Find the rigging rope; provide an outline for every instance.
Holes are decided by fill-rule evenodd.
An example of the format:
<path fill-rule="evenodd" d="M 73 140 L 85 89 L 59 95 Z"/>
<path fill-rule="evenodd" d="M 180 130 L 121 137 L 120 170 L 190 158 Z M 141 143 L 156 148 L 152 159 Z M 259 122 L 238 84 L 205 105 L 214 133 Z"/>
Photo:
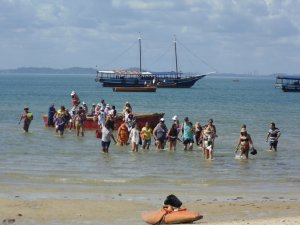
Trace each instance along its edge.
<path fill-rule="evenodd" d="M 134 46 L 136 46 L 136 41 L 134 41 L 131 45 L 122 52 L 117 56 L 110 61 L 110 62 L 103 66 L 103 68 L 110 68 L 107 66 L 112 65 L 113 65 L 113 64 L 116 60 L 120 58 Z"/>
<path fill-rule="evenodd" d="M 208 64 L 208 63 L 199 57 L 193 52 L 188 48 L 180 42 L 177 40 L 177 44 L 178 43 L 183 47 L 191 54 L 195 57 L 199 59 L 200 61 L 211 69 L 215 71 L 217 71 L 217 69 Z"/>

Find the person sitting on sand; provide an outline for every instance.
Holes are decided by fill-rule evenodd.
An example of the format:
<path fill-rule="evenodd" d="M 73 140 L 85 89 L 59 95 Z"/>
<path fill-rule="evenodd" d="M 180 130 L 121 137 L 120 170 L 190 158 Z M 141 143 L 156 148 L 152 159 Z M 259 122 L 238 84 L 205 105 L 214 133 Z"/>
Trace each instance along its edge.
<path fill-rule="evenodd" d="M 236 152 L 239 150 L 240 150 L 240 156 L 241 158 L 244 157 L 247 159 L 248 159 L 250 147 L 253 149 L 254 147 L 252 139 L 250 135 L 251 134 L 248 134 L 246 129 L 246 125 L 243 125 L 241 129 L 239 140 L 236 149 L 235 153 Z"/>

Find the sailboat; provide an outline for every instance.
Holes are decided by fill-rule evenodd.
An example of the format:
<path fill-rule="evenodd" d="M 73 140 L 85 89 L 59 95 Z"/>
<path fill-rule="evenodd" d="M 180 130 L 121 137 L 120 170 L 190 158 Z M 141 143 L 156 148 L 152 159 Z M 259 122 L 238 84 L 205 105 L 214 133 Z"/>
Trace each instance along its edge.
<path fill-rule="evenodd" d="M 107 70 L 105 71 L 97 70 L 95 81 L 102 83 L 103 87 L 143 87 L 147 85 L 152 85 L 156 86 L 160 88 L 189 88 L 193 86 L 197 81 L 203 78 L 210 73 L 194 75 L 188 75 L 178 71 L 177 50 L 177 43 L 175 37 L 174 44 L 174 48 L 176 67 L 176 71 L 166 72 L 158 72 L 142 71 L 142 62 L 141 58 L 142 54 L 141 47 L 141 37 L 139 37 L 139 55 L 140 60 L 139 71 L 115 70 Z"/>

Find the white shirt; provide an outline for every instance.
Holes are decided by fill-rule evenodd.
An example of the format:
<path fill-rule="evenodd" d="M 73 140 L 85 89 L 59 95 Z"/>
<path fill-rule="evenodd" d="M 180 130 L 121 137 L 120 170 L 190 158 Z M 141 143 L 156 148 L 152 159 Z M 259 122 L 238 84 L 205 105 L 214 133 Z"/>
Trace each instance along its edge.
<path fill-rule="evenodd" d="M 134 143 L 139 144 L 140 132 L 140 131 L 135 128 L 131 129 L 129 137 L 131 139 L 131 143 Z"/>
<path fill-rule="evenodd" d="M 102 141 L 106 142 L 110 142 L 111 140 L 111 136 L 113 131 L 111 130 L 113 129 L 107 129 L 104 125 L 102 128 Z"/>
<path fill-rule="evenodd" d="M 101 111 L 100 112 L 98 116 L 98 125 L 100 125 L 104 126 L 105 122 L 106 116 L 105 112 Z"/>

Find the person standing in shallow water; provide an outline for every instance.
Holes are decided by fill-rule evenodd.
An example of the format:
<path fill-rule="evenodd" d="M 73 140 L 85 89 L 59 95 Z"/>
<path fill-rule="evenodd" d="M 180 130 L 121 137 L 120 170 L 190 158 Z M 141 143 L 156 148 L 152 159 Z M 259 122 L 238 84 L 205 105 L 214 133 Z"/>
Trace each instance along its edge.
<path fill-rule="evenodd" d="M 239 140 L 236 149 L 235 153 L 236 152 L 239 150 L 240 150 L 240 157 L 244 157 L 243 156 L 247 159 L 248 159 L 249 153 L 250 148 L 254 148 L 253 142 L 251 137 L 249 133 L 248 135 L 246 128 L 246 125 L 243 125 L 241 129 Z"/>
<path fill-rule="evenodd" d="M 56 110 L 54 106 L 54 104 L 51 104 L 48 111 L 48 125 L 49 127 L 53 127 L 54 125 L 54 116 L 56 112 Z"/>
<path fill-rule="evenodd" d="M 166 140 L 166 138 L 168 130 L 164 122 L 165 121 L 164 118 L 161 118 L 159 124 L 154 128 L 153 132 L 153 136 L 155 140 L 156 146 L 158 150 L 164 149 Z"/>
<path fill-rule="evenodd" d="M 189 121 L 188 117 L 185 117 L 184 122 L 182 128 L 182 134 L 183 138 L 184 150 L 193 150 L 193 145 L 194 141 L 193 139 L 194 133 L 194 129 L 192 124 L 193 123 Z"/>
<path fill-rule="evenodd" d="M 274 149 L 274 151 L 277 151 L 277 148 L 278 140 L 281 135 L 280 130 L 276 127 L 274 122 L 273 121 L 270 125 L 270 130 L 269 128 L 268 134 L 266 140 L 267 143 L 269 141 L 270 150 Z"/>
<path fill-rule="evenodd" d="M 26 133 L 27 132 L 29 131 L 29 127 L 31 122 L 33 119 L 33 114 L 30 112 L 28 107 L 26 107 L 25 106 L 24 111 L 21 116 L 20 118 L 19 125 L 23 119 L 24 121 L 23 129 Z"/>
<path fill-rule="evenodd" d="M 143 142 L 142 148 L 144 149 L 146 149 L 144 148 L 149 149 L 151 142 L 151 138 L 152 128 L 150 127 L 148 122 L 146 122 L 144 127 L 142 128 L 141 135 Z"/>
<path fill-rule="evenodd" d="M 130 132 L 129 137 L 132 147 L 132 151 L 134 152 L 138 152 L 138 148 L 140 143 L 140 133 L 139 128 L 137 123 L 134 123 L 133 127 Z"/>
<path fill-rule="evenodd" d="M 176 150 L 176 146 L 178 137 L 178 132 L 177 125 L 174 123 L 173 123 L 171 128 L 168 131 L 167 137 L 168 137 L 169 146 L 169 150 L 173 150 L 174 151 Z"/>
<path fill-rule="evenodd" d="M 103 127 L 102 128 L 102 140 L 101 138 L 102 146 L 102 150 L 104 153 L 108 153 L 109 148 L 111 141 L 112 138 L 116 145 L 116 143 L 117 143 L 113 135 L 113 131 L 108 123 L 105 123 Z"/>

